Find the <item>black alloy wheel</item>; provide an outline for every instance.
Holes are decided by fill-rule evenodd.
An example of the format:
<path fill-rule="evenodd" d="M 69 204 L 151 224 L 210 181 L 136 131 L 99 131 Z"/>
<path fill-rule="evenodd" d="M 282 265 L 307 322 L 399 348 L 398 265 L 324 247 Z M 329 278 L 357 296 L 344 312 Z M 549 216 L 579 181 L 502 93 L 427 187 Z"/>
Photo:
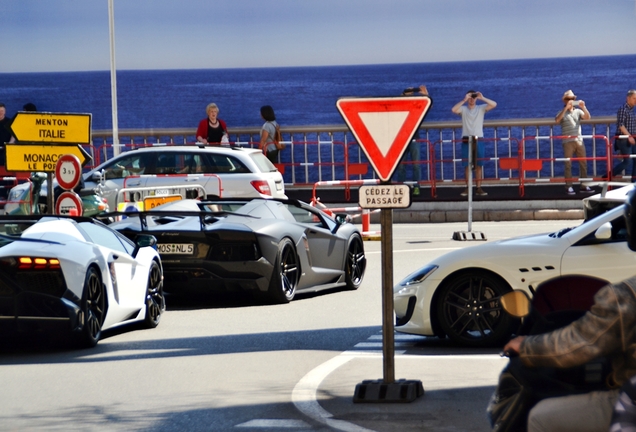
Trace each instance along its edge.
<path fill-rule="evenodd" d="M 84 285 L 81 309 L 82 316 L 80 320 L 82 327 L 78 342 L 79 346 L 88 348 L 93 347 L 97 344 L 101 336 L 101 332 L 106 312 L 106 304 L 104 287 L 98 270 L 94 267 L 90 267 L 87 272 Z"/>
<path fill-rule="evenodd" d="M 358 234 L 354 234 L 349 240 L 345 265 L 345 278 L 348 289 L 355 290 L 359 288 L 363 279 L 366 267 L 366 260 L 362 238 Z"/>
<path fill-rule="evenodd" d="M 272 301 L 276 303 L 287 303 L 293 300 L 299 280 L 299 265 L 298 258 L 293 243 L 290 239 L 285 238 L 278 244 L 278 252 L 269 288 L 269 295 Z"/>
<path fill-rule="evenodd" d="M 519 324 L 519 320 L 508 315 L 502 308 L 500 301 L 500 297 L 511 290 L 505 283 L 492 275 L 484 272 L 474 272 L 459 274 L 446 283 L 441 288 L 437 303 L 437 317 L 441 327 L 448 337 L 457 343 L 466 346 L 480 347 L 500 345 L 507 341 Z"/>
<path fill-rule="evenodd" d="M 161 269 L 159 265 L 156 261 L 153 261 L 150 268 L 145 301 L 146 307 L 145 321 L 144 322 L 146 328 L 153 328 L 157 327 L 161 319 L 161 315 L 165 310 L 165 299 L 163 289 L 163 281 Z"/>

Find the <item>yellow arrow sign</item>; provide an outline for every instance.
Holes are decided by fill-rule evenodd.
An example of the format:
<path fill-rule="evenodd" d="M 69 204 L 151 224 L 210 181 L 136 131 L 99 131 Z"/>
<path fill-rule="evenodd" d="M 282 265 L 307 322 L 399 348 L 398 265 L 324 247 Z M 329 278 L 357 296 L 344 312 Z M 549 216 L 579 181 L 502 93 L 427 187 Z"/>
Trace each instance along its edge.
<path fill-rule="evenodd" d="M 71 154 L 78 157 L 82 165 L 85 165 L 87 161 L 91 159 L 90 155 L 79 145 L 36 145 L 16 143 L 6 143 L 6 167 L 7 171 L 26 171 L 55 172 L 55 168 L 58 158 L 66 154 Z"/>
<path fill-rule="evenodd" d="M 90 144 L 91 138 L 91 114 L 54 113 L 32 112 L 18 112 L 11 126 L 17 141 L 29 142 L 72 143 L 77 144 Z"/>

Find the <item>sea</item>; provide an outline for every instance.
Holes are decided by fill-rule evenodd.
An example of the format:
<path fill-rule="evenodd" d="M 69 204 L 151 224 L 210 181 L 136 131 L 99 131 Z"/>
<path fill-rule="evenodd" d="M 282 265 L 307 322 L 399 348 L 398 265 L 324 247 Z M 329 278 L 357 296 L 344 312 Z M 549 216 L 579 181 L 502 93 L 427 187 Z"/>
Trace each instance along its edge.
<path fill-rule="evenodd" d="M 433 102 L 425 121 L 458 120 L 450 109 L 470 90 L 480 91 L 486 97 L 496 101 L 499 106 L 488 114 L 488 119 L 553 118 L 562 107 L 561 96 L 570 89 L 585 102 L 593 116 L 615 115 L 618 107 L 624 104 L 627 90 L 636 88 L 636 55 L 456 62 L 264 68 L 210 69 L 117 70 L 117 104 L 119 129 L 196 128 L 199 120 L 205 117 L 205 106 L 212 101 L 220 107 L 219 117 L 231 127 L 261 126 L 260 106 L 272 105 L 280 125 L 336 125 L 344 123 L 335 105 L 339 97 L 368 96 L 380 97 L 398 95 L 406 88 L 426 84 Z M 0 73 L 0 101 L 6 105 L 8 115 L 13 116 L 27 103 L 34 103 L 39 111 L 62 113 L 92 113 L 92 130 L 112 129 L 112 117 L 110 71 L 85 71 L 81 72 Z"/>

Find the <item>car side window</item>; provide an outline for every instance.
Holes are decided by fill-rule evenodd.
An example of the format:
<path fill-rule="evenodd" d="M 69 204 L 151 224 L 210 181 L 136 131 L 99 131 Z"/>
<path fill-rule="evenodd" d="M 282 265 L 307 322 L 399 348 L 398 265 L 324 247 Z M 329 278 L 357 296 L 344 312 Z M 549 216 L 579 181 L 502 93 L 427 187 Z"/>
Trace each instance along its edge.
<path fill-rule="evenodd" d="M 621 215 L 620 217 L 616 218 L 610 222 L 611 228 L 611 234 L 610 238 L 606 239 L 600 239 L 596 238 L 596 231 L 594 231 L 581 240 L 574 245 L 576 246 L 602 244 L 621 242 L 625 242 L 627 239 L 627 233 L 625 221 L 624 217 Z"/>
<path fill-rule="evenodd" d="M 145 173 L 146 165 L 142 159 L 142 155 L 138 154 L 134 154 L 129 156 L 123 157 L 113 161 L 111 164 L 104 168 L 105 176 L 105 180 L 114 179 L 121 179 L 131 175 L 140 175 Z"/>
<path fill-rule="evenodd" d="M 210 160 L 210 165 L 206 173 L 219 174 L 229 173 L 232 174 L 249 173 L 251 172 L 239 159 L 229 155 L 217 154 L 209 154 L 207 155 Z"/>
<path fill-rule="evenodd" d="M 323 218 L 318 212 L 314 212 L 304 208 L 291 205 L 285 205 L 285 207 L 289 212 L 292 216 L 296 222 L 304 224 L 316 226 L 317 227 L 326 228 Z"/>
<path fill-rule="evenodd" d="M 126 239 L 122 239 L 118 234 L 102 226 L 88 222 L 79 223 L 78 229 L 91 241 L 99 245 L 115 250 L 129 254 L 133 253 L 134 247 L 130 241 Z"/>

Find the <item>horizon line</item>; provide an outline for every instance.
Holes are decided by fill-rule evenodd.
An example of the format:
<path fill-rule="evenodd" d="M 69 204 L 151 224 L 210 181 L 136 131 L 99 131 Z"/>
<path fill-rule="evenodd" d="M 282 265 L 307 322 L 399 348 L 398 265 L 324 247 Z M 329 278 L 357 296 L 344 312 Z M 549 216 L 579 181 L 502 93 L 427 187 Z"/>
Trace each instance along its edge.
<path fill-rule="evenodd" d="M 433 64 L 473 63 L 488 62 L 500 62 L 538 60 L 582 59 L 597 58 L 624 57 L 634 57 L 636 54 L 611 54 L 609 55 L 573 56 L 539 57 L 521 58 L 497 59 L 473 60 L 434 61 L 424 62 L 410 62 L 376 63 L 344 64 L 315 65 L 263 66 L 235 67 L 218 67 L 214 68 L 206 67 L 182 68 L 149 68 L 117 69 L 117 72 L 152 71 L 168 71 L 191 70 L 235 70 L 258 69 L 282 69 L 305 68 L 357 67 L 366 66 L 408 65 Z M 79 70 L 61 70 L 39 71 L 22 71 L 0 72 L 0 75 L 5 74 L 69 73 L 100 72 L 106 72 L 110 73 L 110 69 L 83 69 Z"/>

